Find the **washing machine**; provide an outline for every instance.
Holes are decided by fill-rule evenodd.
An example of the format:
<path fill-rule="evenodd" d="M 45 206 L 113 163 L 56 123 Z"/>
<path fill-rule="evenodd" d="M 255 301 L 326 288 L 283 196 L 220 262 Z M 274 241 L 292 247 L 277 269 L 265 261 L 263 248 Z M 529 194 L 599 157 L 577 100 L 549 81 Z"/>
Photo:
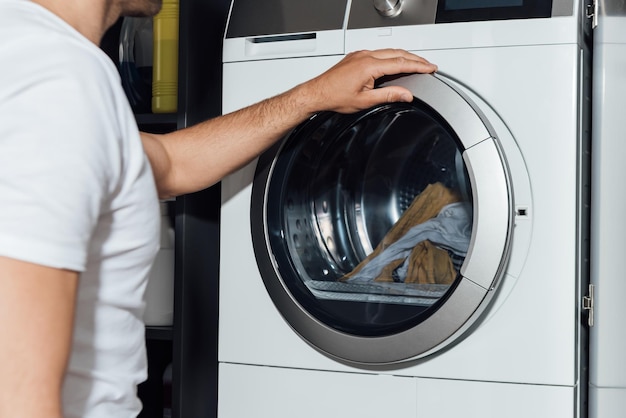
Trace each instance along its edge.
<path fill-rule="evenodd" d="M 623 161 L 618 157 L 626 152 L 624 137 L 626 126 L 623 115 L 626 104 L 626 4 L 622 1 L 603 1 L 597 5 L 597 26 L 594 30 L 593 67 L 592 174 L 591 280 L 594 290 L 594 325 L 590 331 L 590 416 L 596 418 L 615 418 L 623 416 L 626 410 L 626 368 L 623 362 L 618 360 L 626 350 L 626 331 L 621 320 L 626 314 L 622 300 L 626 293 L 626 286 L 620 275 L 626 223 L 621 209 L 626 205 L 626 195 L 618 180 L 625 177 Z"/>
<path fill-rule="evenodd" d="M 587 417 L 589 244 L 591 22 L 589 5 L 579 0 L 416 0 L 380 1 L 363 0 L 275 1 L 233 0 L 224 40 L 223 111 L 227 113 L 277 94 L 323 72 L 351 51 L 390 47 L 412 51 L 439 65 L 437 74 L 406 74 L 382 78 L 379 85 L 402 85 L 414 92 L 414 102 L 385 104 L 350 115 L 322 111 L 301 124 L 262 156 L 222 181 L 220 280 L 218 416 L 222 418 L 351 416 L 356 417 L 525 417 Z"/>

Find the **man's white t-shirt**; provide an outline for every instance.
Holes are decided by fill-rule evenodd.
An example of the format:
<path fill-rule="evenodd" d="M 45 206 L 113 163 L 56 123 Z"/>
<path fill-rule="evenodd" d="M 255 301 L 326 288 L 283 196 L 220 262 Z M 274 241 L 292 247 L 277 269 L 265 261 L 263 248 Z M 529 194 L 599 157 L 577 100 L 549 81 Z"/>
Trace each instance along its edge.
<path fill-rule="evenodd" d="M 141 143 L 137 126 L 123 91 L 115 65 L 99 48 L 54 14 L 27 0 L 0 0 L 0 223 L 0 255 L 48 266 L 80 272 L 73 345 L 63 392 L 64 416 L 80 418 L 97 417 L 116 418 L 135 417 L 142 407 L 136 395 L 136 385 L 147 378 L 143 320 L 143 296 L 149 271 L 159 245 L 159 208 L 153 176 Z"/>

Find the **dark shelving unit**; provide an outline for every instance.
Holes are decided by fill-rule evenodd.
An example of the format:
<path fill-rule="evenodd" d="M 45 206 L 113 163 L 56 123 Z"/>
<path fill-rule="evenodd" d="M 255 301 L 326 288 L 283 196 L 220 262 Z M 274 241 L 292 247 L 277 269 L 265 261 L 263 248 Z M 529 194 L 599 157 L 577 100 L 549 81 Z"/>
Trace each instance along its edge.
<path fill-rule="evenodd" d="M 174 418 L 217 418 L 217 344 L 219 272 L 219 243 L 220 185 L 218 184 L 205 190 L 178 197 L 172 202 L 174 210 L 175 246 L 174 318 L 172 327 L 146 327 L 146 344 L 148 355 L 148 380 L 139 386 L 138 393 L 144 405 L 140 418 L 161 418 L 168 415 Z M 230 0 L 180 0 L 179 31 L 179 56 L 178 109 L 177 113 L 161 114 L 142 113 L 135 116 L 141 130 L 156 133 L 164 133 L 190 126 L 221 114 L 222 76 L 222 41 Z M 116 63 L 120 60 L 117 54 L 121 24 L 121 19 L 105 35 L 101 46 Z M 162 378 L 171 363 L 171 381 Z"/>

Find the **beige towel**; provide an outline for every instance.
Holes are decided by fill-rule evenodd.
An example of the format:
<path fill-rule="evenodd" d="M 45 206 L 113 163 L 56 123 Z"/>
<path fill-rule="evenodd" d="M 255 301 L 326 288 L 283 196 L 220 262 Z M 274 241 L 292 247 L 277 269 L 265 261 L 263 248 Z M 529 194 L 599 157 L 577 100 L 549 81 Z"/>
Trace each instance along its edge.
<path fill-rule="evenodd" d="M 434 284 L 450 284 L 455 280 L 457 273 L 452 263 L 450 256 L 447 251 L 435 246 L 429 241 L 422 241 L 412 250 L 409 260 L 409 266 L 405 283 Z"/>
<path fill-rule="evenodd" d="M 444 206 L 460 201 L 460 197 L 440 183 L 435 183 L 429 185 L 418 195 L 396 223 L 392 227 L 372 253 L 363 260 L 349 273 L 338 280 L 343 281 L 348 280 L 372 259 L 394 242 L 406 234 L 413 226 L 418 225 L 436 216 Z M 433 283 L 427 280 L 436 280 L 433 275 L 441 275 L 443 281 L 449 280 L 449 270 L 442 261 L 442 255 L 433 251 L 438 250 L 444 252 L 448 259 L 450 267 L 452 264 L 446 251 L 438 248 L 429 243 L 429 245 L 423 245 L 417 254 L 415 248 L 411 254 L 411 259 L 415 256 L 415 260 L 411 260 L 407 281 L 410 277 L 412 282 L 427 283 Z M 393 281 L 392 272 L 404 261 L 403 259 L 393 261 L 385 267 L 376 281 Z M 426 267 L 425 262 L 429 259 L 433 262 L 439 263 L 437 267 Z M 419 280 L 419 274 L 413 279 L 411 267 L 414 269 L 413 273 L 422 271 L 424 278 Z M 417 245 L 416 249 L 421 247 Z M 455 272 L 452 281 L 456 275 Z"/>

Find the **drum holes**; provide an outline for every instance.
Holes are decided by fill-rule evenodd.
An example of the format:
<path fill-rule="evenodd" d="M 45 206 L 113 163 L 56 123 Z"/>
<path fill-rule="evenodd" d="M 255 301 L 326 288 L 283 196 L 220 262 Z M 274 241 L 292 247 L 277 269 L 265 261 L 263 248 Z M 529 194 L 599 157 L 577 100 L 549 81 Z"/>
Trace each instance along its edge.
<path fill-rule="evenodd" d="M 335 246 L 334 241 L 332 238 L 333 237 L 328 236 L 326 239 L 326 243 L 328 248 L 330 251 L 334 251 L 335 250 Z"/>

